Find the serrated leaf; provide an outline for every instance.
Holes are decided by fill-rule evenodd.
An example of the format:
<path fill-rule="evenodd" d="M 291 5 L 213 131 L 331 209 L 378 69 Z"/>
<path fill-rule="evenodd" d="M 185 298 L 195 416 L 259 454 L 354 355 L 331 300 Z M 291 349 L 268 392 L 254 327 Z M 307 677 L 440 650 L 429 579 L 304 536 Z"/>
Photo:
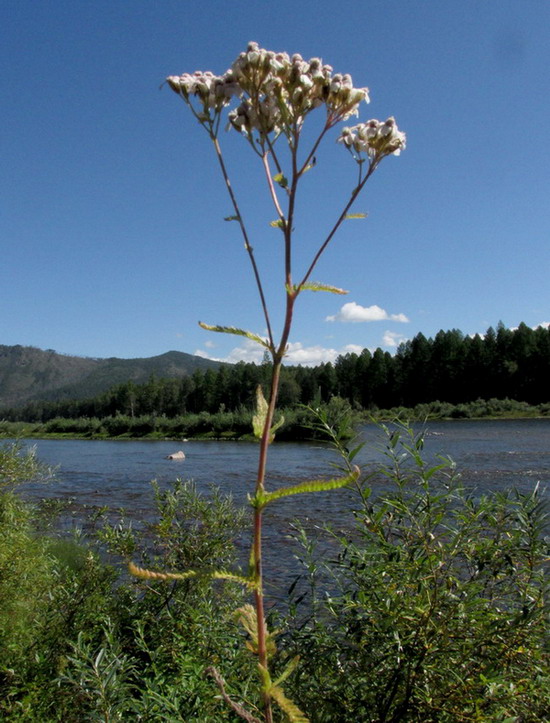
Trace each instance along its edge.
<path fill-rule="evenodd" d="M 353 214 L 346 214 L 345 219 L 346 220 L 363 219 L 367 217 L 367 213 L 355 213 Z"/>
<path fill-rule="evenodd" d="M 258 335 L 251 332 L 234 327 L 215 325 L 210 325 L 203 322 L 199 322 L 199 326 L 204 329 L 210 331 L 222 333 L 226 333 L 236 335 L 243 336 L 252 340 L 269 349 L 269 345 L 267 341 Z"/>
<path fill-rule="evenodd" d="M 309 723 L 309 720 L 297 706 L 293 701 L 286 697 L 283 690 L 278 686 L 274 685 L 268 690 L 269 694 L 277 703 L 287 716 L 290 723 Z"/>
<path fill-rule="evenodd" d="M 279 686 L 294 672 L 298 665 L 300 660 L 300 656 L 295 656 L 288 664 L 281 675 L 274 683 L 274 685 Z"/>
<path fill-rule="evenodd" d="M 277 173 L 273 178 L 274 181 L 281 187 L 285 189 L 288 187 L 288 179 L 285 177 L 283 173 Z"/>
<path fill-rule="evenodd" d="M 284 229 L 284 224 L 282 220 L 283 219 L 276 219 L 278 220 L 271 221 L 269 225 L 274 228 L 277 228 Z"/>
<path fill-rule="evenodd" d="M 360 474 L 360 469 L 355 465 L 352 473 L 341 478 L 336 478 L 328 480 L 313 480 L 298 484 L 291 487 L 284 487 L 269 493 L 260 494 L 255 500 L 254 503 L 263 507 L 274 500 L 293 495 L 314 492 L 323 491 L 340 488 L 345 486 L 356 480 Z"/>
<path fill-rule="evenodd" d="M 301 287 L 302 290 L 307 290 L 315 292 L 323 291 L 337 294 L 341 295 L 345 295 L 349 293 L 348 291 L 331 285 L 318 282 L 308 282 Z"/>
<path fill-rule="evenodd" d="M 186 579 L 197 575 L 196 571 L 191 570 L 184 573 L 161 573 L 138 567 L 134 563 L 130 562 L 128 566 L 129 572 L 136 577 L 143 579 L 174 580 Z"/>
<path fill-rule="evenodd" d="M 256 393 L 256 411 L 253 417 L 253 431 L 255 436 L 260 440 L 264 431 L 268 410 L 268 404 L 263 394 L 263 390 L 259 384 Z M 281 415 L 280 419 L 271 427 L 269 435 L 269 444 L 273 442 L 275 436 L 274 432 L 283 425 L 285 420 L 283 415 Z"/>
<path fill-rule="evenodd" d="M 158 572 L 138 567 L 134 563 L 130 562 L 128 566 L 129 572 L 133 575 L 142 579 L 171 580 L 180 580 L 198 576 L 199 572 L 191 570 L 183 573 L 178 573 Z M 256 589 L 256 582 L 252 579 L 226 571 L 220 570 L 221 571 L 207 572 L 203 574 L 206 578 L 225 580 L 237 582 L 250 589 Z"/>
<path fill-rule="evenodd" d="M 240 221 L 240 217 L 237 215 L 229 215 L 231 216 L 224 217 L 224 221 Z"/>
<path fill-rule="evenodd" d="M 263 391 L 259 384 L 256 391 L 256 410 L 253 416 L 253 427 L 254 435 L 259 439 L 262 437 L 268 412 L 268 404 L 264 396 Z"/>
<path fill-rule="evenodd" d="M 257 589 L 257 584 L 254 579 L 228 572 L 221 570 L 223 571 L 215 571 L 208 576 L 214 579 L 226 580 L 229 581 L 236 582 L 246 587 L 251 590 Z"/>

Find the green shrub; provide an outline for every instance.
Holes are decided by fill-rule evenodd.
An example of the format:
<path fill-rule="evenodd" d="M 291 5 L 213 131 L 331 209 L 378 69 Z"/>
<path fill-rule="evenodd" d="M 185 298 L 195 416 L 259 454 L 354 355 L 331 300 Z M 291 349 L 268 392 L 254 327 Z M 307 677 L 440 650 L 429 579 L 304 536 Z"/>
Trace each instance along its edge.
<path fill-rule="evenodd" d="M 309 545 L 309 573 L 317 579 L 306 625 L 304 603 L 299 606 L 286 655 L 301 654 L 301 663 L 288 688 L 314 721 L 413 721 L 417 722 L 504 721 L 545 721 L 550 707 L 550 672 L 548 620 L 548 566 L 547 506 L 538 488 L 526 496 L 511 492 L 478 497 L 463 489 L 451 463 L 444 459 L 438 466 L 428 466 L 421 456 L 422 439 L 402 428 L 387 430 L 390 463 L 369 476 L 373 483 L 382 475 L 394 490 L 376 500 L 366 485 L 362 490 L 354 535 L 334 535 L 340 549 L 333 561 L 312 563 L 311 542 L 302 535 L 302 543 Z M 315 597 L 315 591 L 328 588 L 331 595 Z"/>
<path fill-rule="evenodd" d="M 214 491 L 207 497 L 199 495 L 191 484 L 179 482 L 165 489 L 153 488 L 157 517 L 147 530 L 134 531 L 125 521 L 107 523 L 107 510 L 99 512 L 94 526 L 98 527 L 97 540 L 53 536 L 54 525 L 44 525 L 34 509 L 11 493 L 0 495 L 0 719 L 18 721 L 149 720 L 202 721 L 227 720 L 226 712 L 205 669 L 213 663 L 230 679 L 233 691 L 244 691 L 255 672 L 255 663 L 242 644 L 242 633 L 232 621 L 233 612 L 243 601 L 242 590 L 229 582 L 214 585 L 202 578 L 170 584 L 137 582 L 121 573 L 120 559 L 129 556 L 164 569 L 198 564 L 205 570 L 234 563 L 237 556 L 233 541 L 241 531 L 242 515 L 229 499 Z M 34 522 L 49 530 L 49 537 L 37 533 Z M 117 568 L 105 563 L 110 559 Z"/>

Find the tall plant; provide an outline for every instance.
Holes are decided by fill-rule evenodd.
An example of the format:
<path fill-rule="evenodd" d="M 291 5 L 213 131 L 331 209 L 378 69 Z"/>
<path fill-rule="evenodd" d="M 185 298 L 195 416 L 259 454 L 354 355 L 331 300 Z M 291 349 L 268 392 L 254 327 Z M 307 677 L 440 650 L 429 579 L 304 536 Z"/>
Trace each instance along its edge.
<path fill-rule="evenodd" d="M 294 670 L 295 660 L 276 682 L 270 678 L 269 657 L 275 648 L 272 634 L 267 630 L 264 608 L 264 587 L 262 569 L 262 519 L 267 505 L 285 496 L 345 486 L 358 477 L 359 469 L 355 467 L 344 477 L 328 480 L 315 480 L 270 492 L 265 483 L 268 448 L 283 420 L 274 421 L 282 362 L 288 347 L 296 301 L 303 291 L 323 291 L 339 294 L 347 293 L 340 288 L 314 281 L 312 277 L 319 260 L 345 220 L 365 216 L 350 213 L 352 206 L 381 161 L 389 155 L 398 155 L 405 146 L 405 135 L 399 130 L 393 116 L 382 122 L 374 119 L 341 130 L 338 140 L 350 154 L 356 165 L 357 174 L 347 201 L 304 268 L 295 272 L 293 261 L 293 237 L 299 188 L 305 174 L 313 168 L 321 144 L 336 125 L 358 114 L 360 103 L 369 101 L 368 88 L 354 88 L 351 76 L 337 73 L 318 58 L 304 60 L 301 56 L 267 51 L 251 41 L 225 74 L 218 76 L 208 71 L 167 77 L 167 82 L 186 104 L 211 140 L 233 209 L 233 214 L 225 220 L 238 222 L 256 283 L 267 334 L 266 338 L 238 327 L 201 324 L 207 330 L 238 335 L 252 340 L 266 349 L 272 362 L 270 389 L 266 398 L 260 387 L 257 392 L 254 432 L 260 441 L 258 467 L 254 493 L 250 497 L 253 514 L 253 534 L 248 575 L 243 576 L 220 570 L 212 577 L 237 580 L 249 588 L 254 596 L 254 604 L 240 609 L 240 617 L 251 638 L 249 645 L 258 656 L 264 717 L 267 723 L 273 721 L 272 704 L 274 699 L 292 721 L 307 720 L 300 711 L 284 694 L 280 684 Z M 227 110 L 229 127 L 240 133 L 263 168 L 268 194 L 274 206 L 276 218 L 270 223 L 284 236 L 283 279 L 285 294 L 284 320 L 280 332 L 275 332 L 262 274 L 256 259 L 248 230 L 231 181 L 220 143 L 221 120 Z M 303 131 L 306 119 L 315 111 L 325 113 L 324 122 L 307 147 Z M 155 573 L 132 566 L 132 571 L 139 576 L 169 579 L 194 576 L 198 571 L 190 570 L 180 573 Z M 212 671 L 223 694 L 237 714 L 248 720 L 258 720 L 226 695 L 218 672 Z"/>

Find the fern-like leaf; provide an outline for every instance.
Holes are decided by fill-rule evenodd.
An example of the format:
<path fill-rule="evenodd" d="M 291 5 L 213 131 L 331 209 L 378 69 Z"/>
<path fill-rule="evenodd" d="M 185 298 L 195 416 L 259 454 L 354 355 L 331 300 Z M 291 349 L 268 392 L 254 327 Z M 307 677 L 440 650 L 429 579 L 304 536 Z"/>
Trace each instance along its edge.
<path fill-rule="evenodd" d="M 367 217 L 367 213 L 355 213 L 351 214 L 346 214 L 345 219 L 345 220 L 349 220 L 364 219 Z"/>
<path fill-rule="evenodd" d="M 309 282 L 300 286 L 300 290 L 306 290 L 316 292 L 322 291 L 341 295 L 345 295 L 349 293 L 348 291 L 335 286 L 318 282 Z M 295 285 L 294 290 L 298 289 Z"/>
<path fill-rule="evenodd" d="M 134 563 L 130 562 L 128 566 L 129 572 L 134 576 L 142 579 L 161 580 L 180 580 L 198 576 L 203 574 L 192 570 L 181 573 L 158 572 L 136 566 Z M 238 583 L 252 590 L 258 586 L 254 579 L 222 570 L 211 572 L 205 572 L 204 577 L 212 579 L 226 580 Z"/>
<path fill-rule="evenodd" d="M 309 720 L 293 701 L 288 698 L 281 687 L 274 685 L 269 690 L 269 694 L 277 703 L 287 716 L 290 723 L 309 723 Z"/>
<path fill-rule="evenodd" d="M 186 579 L 197 576 L 197 572 L 192 570 L 182 573 L 167 573 L 157 572 L 138 567 L 134 563 L 130 562 L 128 566 L 129 572 L 134 576 L 143 579 L 170 580 L 177 580 Z"/>
<path fill-rule="evenodd" d="M 264 396 L 263 391 L 259 384 L 256 391 L 256 410 L 253 416 L 253 431 L 255 436 L 260 440 L 264 431 L 268 410 L 268 404 Z M 269 435 L 269 443 L 273 442 L 275 435 L 275 431 L 281 427 L 284 423 L 284 417 L 282 414 L 280 418 L 271 428 Z"/>
<path fill-rule="evenodd" d="M 295 656 L 289 663 L 283 672 L 279 677 L 274 683 L 274 685 L 279 686 L 292 674 L 299 664 L 300 656 Z"/>
<path fill-rule="evenodd" d="M 254 333 L 234 327 L 215 325 L 210 325 L 203 322 L 199 322 L 200 327 L 206 330 L 221 333 L 226 333 L 234 335 L 243 336 L 252 340 L 269 349 L 270 348 L 267 340 Z"/>
<path fill-rule="evenodd" d="M 262 387 L 258 384 L 256 391 L 256 410 L 253 416 L 253 431 L 255 436 L 259 439 L 262 437 L 267 417 L 268 409 L 268 404 L 263 393 Z"/>
<path fill-rule="evenodd" d="M 360 467 L 354 466 L 352 473 L 341 478 L 336 478 L 328 480 L 314 480 L 305 482 L 289 487 L 284 487 L 269 493 L 261 493 L 252 500 L 252 503 L 263 507 L 274 500 L 291 495 L 335 489 L 343 487 L 357 480 L 360 474 Z"/>
<path fill-rule="evenodd" d="M 235 611 L 238 620 L 249 635 L 250 639 L 246 644 L 247 648 L 256 654 L 258 653 L 258 629 L 256 609 L 251 604 L 246 604 Z M 269 632 L 264 621 L 264 631 L 266 651 L 269 657 L 276 652 L 276 645 L 274 639 L 275 635 L 280 631 Z M 266 690 L 270 684 L 270 679 L 268 684 L 263 683 Z"/>

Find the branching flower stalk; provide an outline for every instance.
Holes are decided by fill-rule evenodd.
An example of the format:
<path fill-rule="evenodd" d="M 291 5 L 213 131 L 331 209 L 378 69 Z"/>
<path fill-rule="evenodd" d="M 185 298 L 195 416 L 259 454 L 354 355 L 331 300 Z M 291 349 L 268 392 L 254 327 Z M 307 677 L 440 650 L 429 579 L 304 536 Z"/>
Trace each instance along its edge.
<path fill-rule="evenodd" d="M 293 279 L 293 235 L 298 187 L 303 176 L 315 166 L 315 158 L 323 140 L 336 125 L 358 114 L 360 103 L 369 101 L 368 88 L 354 88 L 351 76 L 337 73 L 317 57 L 306 61 L 300 56 L 266 51 L 252 41 L 223 75 L 217 76 L 209 71 L 167 77 L 167 83 L 184 101 L 211 139 L 234 212 L 225 220 L 238 222 L 255 279 L 267 332 L 267 339 L 241 328 L 200 324 L 205 329 L 248 337 L 267 349 L 272 361 L 272 374 L 268 401 L 258 389 L 254 429 L 261 442 L 254 494 L 250 500 L 254 510 L 253 536 L 249 575 L 245 578 L 220 571 L 213 576 L 240 581 L 253 591 L 255 606 L 240 615 L 252 640 L 250 646 L 258 656 L 265 721 L 273 722 L 272 701 L 276 701 L 290 720 L 299 723 L 307 720 L 297 707 L 285 697 L 280 684 L 296 666 L 295 660 L 277 681 L 270 680 L 269 656 L 276 648 L 265 621 L 262 564 L 262 530 L 263 512 L 267 504 L 283 496 L 341 487 L 357 479 L 360 471 L 355 467 L 344 477 L 331 480 L 317 480 L 270 492 L 266 490 L 265 482 L 268 448 L 283 420 L 274 423 L 281 368 L 289 342 L 295 305 L 302 290 L 323 291 L 340 294 L 347 292 L 332 286 L 311 281 L 314 268 L 346 218 L 363 218 L 364 214 L 350 215 L 349 211 L 382 159 L 390 155 L 398 155 L 405 146 L 405 135 L 398 128 L 392 116 L 383 122 L 374 119 L 343 129 L 337 140 L 349 151 L 358 168 L 357 180 L 344 207 L 297 283 Z M 284 281 L 286 300 L 284 321 L 279 339 L 275 337 L 260 272 L 244 219 L 231 183 L 219 141 L 222 116 L 232 103 L 237 104 L 228 114 L 227 128 L 239 131 L 262 164 L 277 218 L 270 224 L 282 232 L 284 240 Z M 299 152 L 303 126 L 308 115 L 318 109 L 325 109 L 325 121 L 318 135 L 300 160 Z M 174 579 L 177 573 L 156 573 L 132 567 L 135 575 Z M 280 149 L 286 142 L 288 154 L 288 176 Z"/>

